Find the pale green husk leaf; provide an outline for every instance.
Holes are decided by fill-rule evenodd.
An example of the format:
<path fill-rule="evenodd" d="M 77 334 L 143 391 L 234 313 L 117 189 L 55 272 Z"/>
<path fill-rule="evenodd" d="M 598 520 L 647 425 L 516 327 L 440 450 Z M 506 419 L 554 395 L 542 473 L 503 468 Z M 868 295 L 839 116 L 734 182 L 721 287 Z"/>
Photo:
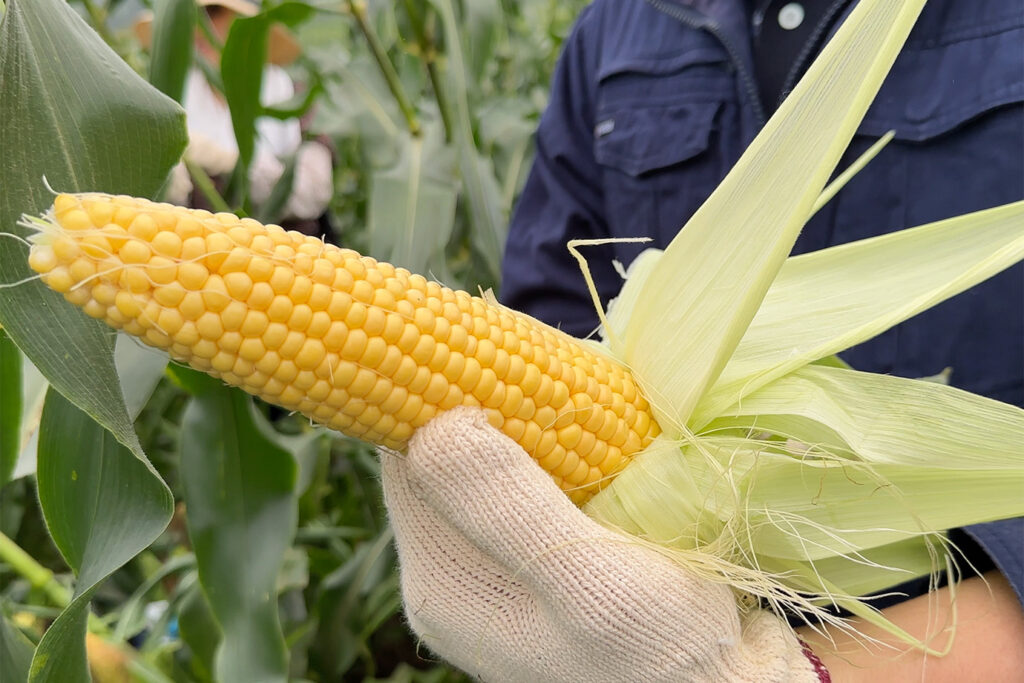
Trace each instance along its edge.
<path fill-rule="evenodd" d="M 754 318 L 714 386 L 702 396 L 691 424 L 698 426 L 762 385 L 811 361 L 835 353 L 876 336 L 887 329 L 975 285 L 1024 258 L 1024 202 L 1020 202 L 790 258 L 781 269 Z"/>

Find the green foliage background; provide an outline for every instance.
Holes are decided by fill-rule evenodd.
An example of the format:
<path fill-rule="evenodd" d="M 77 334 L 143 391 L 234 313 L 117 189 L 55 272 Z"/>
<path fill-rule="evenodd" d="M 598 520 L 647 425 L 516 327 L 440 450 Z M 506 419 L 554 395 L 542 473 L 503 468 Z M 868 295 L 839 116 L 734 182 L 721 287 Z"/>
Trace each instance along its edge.
<path fill-rule="evenodd" d="M 258 117 L 303 118 L 307 135 L 327 142 L 334 155 L 334 191 L 328 214 L 339 243 L 464 288 L 495 286 L 507 219 L 530 163 L 533 136 L 557 53 L 583 0 L 416 0 L 265 3 L 255 17 L 237 20 L 220 49 L 220 66 L 205 61 L 195 49 L 195 35 L 209 33 L 208 18 L 191 0 L 157 0 L 150 9 L 133 0 L 7 0 L 0 8 L 0 233 L 0 416 L 0 681 L 463 681 L 416 644 L 402 622 L 392 538 L 381 502 L 374 449 L 252 400 L 112 334 L 33 282 L 5 287 L 29 277 L 19 215 L 39 213 L 53 200 L 41 178 L 60 190 L 121 192 L 156 197 L 186 142 L 180 99 L 189 65 L 201 68 L 229 102 L 241 156 L 228 182 L 217 191 L 193 163 L 193 182 L 212 204 L 271 222 L 278 220 L 294 176 L 288 169 L 266 202 L 254 205 L 245 181 Z M 304 51 L 288 71 L 300 88 L 294 100 L 271 110 L 260 106 L 261 54 L 273 23 L 290 27 Z M 130 26 L 144 8 L 155 12 L 151 50 L 135 41 Z"/>

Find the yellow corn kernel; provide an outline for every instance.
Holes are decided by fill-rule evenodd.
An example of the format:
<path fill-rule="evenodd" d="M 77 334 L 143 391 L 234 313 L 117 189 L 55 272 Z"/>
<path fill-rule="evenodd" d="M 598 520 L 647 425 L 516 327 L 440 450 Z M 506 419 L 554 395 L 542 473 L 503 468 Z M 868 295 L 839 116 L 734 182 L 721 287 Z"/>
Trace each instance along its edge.
<path fill-rule="evenodd" d="M 356 360 L 360 358 L 365 351 L 368 341 L 368 337 L 362 329 L 348 329 L 345 341 L 341 349 L 341 356 L 347 360 Z"/>
<path fill-rule="evenodd" d="M 305 339 L 299 351 L 295 357 L 295 362 L 298 367 L 308 370 L 317 367 L 326 355 L 326 350 L 322 342 L 316 339 Z"/>
<path fill-rule="evenodd" d="M 247 361 L 255 363 L 266 354 L 267 350 L 259 337 L 244 339 L 239 346 L 238 353 L 238 357 Z"/>
<path fill-rule="evenodd" d="M 177 265 L 173 260 L 160 256 L 152 256 L 145 264 L 144 272 L 151 282 L 155 285 L 167 285 L 174 281 L 177 275 Z"/>
<path fill-rule="evenodd" d="M 98 200 L 86 200 L 82 202 L 82 208 L 84 208 L 88 215 L 92 226 L 101 227 L 110 222 L 119 204 Z"/>
<path fill-rule="evenodd" d="M 249 309 L 246 313 L 239 330 L 246 338 L 259 337 L 266 330 L 270 322 L 267 314 L 262 311 Z"/>
<path fill-rule="evenodd" d="M 399 366 L 404 356 L 399 349 L 393 346 L 388 346 L 386 350 L 383 358 L 376 367 L 378 372 L 384 377 L 392 377 Z"/>
<path fill-rule="evenodd" d="M 464 392 L 455 384 L 449 384 L 447 391 L 443 399 L 442 398 L 438 405 L 442 410 L 449 410 L 457 406 L 463 405 L 467 405 Z"/>
<path fill-rule="evenodd" d="M 147 214 L 136 214 L 132 219 L 130 223 L 126 226 L 128 234 L 145 242 L 151 242 L 159 230 L 153 218 Z"/>
<path fill-rule="evenodd" d="M 232 332 L 226 331 L 217 339 L 218 345 L 222 351 L 226 352 L 232 355 L 235 358 L 243 340 L 241 336 L 238 332 Z"/>
<path fill-rule="evenodd" d="M 286 295 L 276 295 L 267 309 L 267 314 L 271 321 L 278 322 L 283 322 L 288 320 L 292 312 L 293 303 Z"/>
<path fill-rule="evenodd" d="M 198 291 L 203 289 L 209 277 L 209 273 L 204 265 L 194 262 L 185 262 L 178 266 L 178 280 L 187 290 Z"/>
<path fill-rule="evenodd" d="M 332 299 L 333 292 L 327 285 L 320 283 L 315 283 L 312 287 L 309 298 L 307 302 L 311 309 L 315 311 L 323 311 L 327 309 Z"/>
<path fill-rule="evenodd" d="M 484 368 L 481 372 L 475 387 L 472 390 L 473 395 L 482 401 L 493 393 L 498 381 L 495 372 L 489 368 Z"/>
<path fill-rule="evenodd" d="M 182 240 L 175 232 L 166 230 L 160 230 L 158 225 L 158 231 L 153 237 L 150 242 L 154 250 L 158 253 L 172 259 L 177 259 L 181 256 Z"/>
<path fill-rule="evenodd" d="M 217 340 L 225 333 L 219 316 L 211 312 L 207 312 L 196 318 L 196 328 L 202 338 L 213 340 Z"/>
<path fill-rule="evenodd" d="M 255 283 L 246 301 L 249 307 L 254 310 L 265 311 L 270 305 L 274 299 L 274 293 L 270 285 L 264 282 Z"/>
<path fill-rule="evenodd" d="M 448 391 L 449 383 L 442 375 L 435 373 L 429 375 L 429 379 L 426 388 L 421 392 L 425 402 L 429 404 L 439 404 L 444 398 Z"/>
<path fill-rule="evenodd" d="M 58 263 L 58 258 L 53 248 L 34 248 L 30 250 L 29 260 L 29 264 L 32 269 L 38 273 L 44 275 L 54 269 Z M 78 263 L 72 263 L 73 266 Z"/>
<path fill-rule="evenodd" d="M 307 336 L 315 338 L 322 338 L 330 328 L 332 322 L 330 316 L 323 311 L 317 311 L 312 314 L 310 322 L 306 330 Z"/>
<path fill-rule="evenodd" d="M 432 374 L 427 367 L 417 364 L 414 376 L 407 386 L 407 388 L 411 393 L 422 396 L 430 381 Z"/>
<path fill-rule="evenodd" d="M 376 368 L 383 360 L 387 351 L 387 344 L 379 337 L 370 337 L 365 350 L 359 360 L 360 364 L 368 368 Z"/>
<path fill-rule="evenodd" d="M 201 295 L 197 292 L 186 292 L 178 307 L 185 319 L 191 321 L 197 321 L 206 311 L 206 309 Z"/>
<path fill-rule="evenodd" d="M 241 271 L 231 272 L 222 275 L 226 288 L 231 297 L 237 300 L 246 300 L 253 287 L 253 281 L 251 277 L 248 273 Z"/>
<path fill-rule="evenodd" d="M 524 400 L 522 389 L 517 384 L 505 384 L 505 397 L 499 409 L 505 418 L 511 418 L 519 412 Z"/>
<path fill-rule="evenodd" d="M 305 335 L 294 330 L 289 330 L 286 335 L 285 338 L 278 351 L 282 357 L 291 360 L 295 358 L 302 348 L 306 340 Z"/>
<path fill-rule="evenodd" d="M 225 308 L 220 313 L 221 320 L 224 327 L 225 331 L 236 331 L 240 330 L 246 318 L 247 310 L 245 306 L 241 301 L 235 300 L 231 300 Z"/>
<path fill-rule="evenodd" d="M 299 304 L 294 307 L 287 321 L 287 323 L 290 329 L 305 332 L 309 326 L 312 320 L 313 313 L 307 304 Z"/>
<path fill-rule="evenodd" d="M 137 268 L 126 269 L 122 271 L 119 279 L 120 285 L 135 293 L 142 293 L 148 291 L 151 287 L 151 282 L 144 270 Z M 85 265 L 84 261 L 80 260 L 74 264 L 74 266 Z M 71 272 L 73 277 L 77 277 L 74 267 Z M 83 268 L 79 268 L 80 272 L 86 270 Z"/>

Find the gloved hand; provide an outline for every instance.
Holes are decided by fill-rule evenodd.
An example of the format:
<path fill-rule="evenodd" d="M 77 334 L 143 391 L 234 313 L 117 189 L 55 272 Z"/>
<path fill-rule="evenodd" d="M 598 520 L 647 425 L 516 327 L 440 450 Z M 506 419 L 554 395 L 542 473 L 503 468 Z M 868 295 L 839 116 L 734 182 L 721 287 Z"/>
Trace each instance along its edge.
<path fill-rule="evenodd" d="M 742 617 L 728 588 L 696 578 L 660 554 L 598 525 L 583 514 L 516 443 L 489 425 L 482 411 L 466 408 L 447 412 L 416 432 L 406 456 L 384 453 L 382 464 L 384 493 L 396 539 L 406 617 L 423 644 L 456 666 L 486 681 L 731 681 L 812 683 L 820 680 L 815 668 L 788 627 L 772 614 L 757 609 Z"/>

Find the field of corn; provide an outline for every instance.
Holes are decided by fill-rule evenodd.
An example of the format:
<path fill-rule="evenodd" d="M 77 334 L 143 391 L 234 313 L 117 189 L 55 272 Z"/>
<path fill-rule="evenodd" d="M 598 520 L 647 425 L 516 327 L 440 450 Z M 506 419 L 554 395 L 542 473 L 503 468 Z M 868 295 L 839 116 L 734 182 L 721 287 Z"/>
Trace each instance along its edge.
<path fill-rule="evenodd" d="M 618 298 L 604 312 L 578 247 L 600 241 L 570 240 L 602 320 L 602 344 L 575 339 L 497 304 L 483 288 L 496 283 L 505 223 L 529 161 L 531 131 L 544 104 L 543 84 L 572 15 L 555 4 L 432 3 L 250 6 L 227 0 L 244 19 L 185 0 L 161 0 L 139 21 L 139 6 L 9 0 L 0 27 L 0 184 L 0 482 L 2 499 L 0 653 L 4 680 L 445 680 L 459 677 L 429 659 L 402 630 L 390 532 L 382 513 L 372 444 L 402 451 L 415 431 L 442 411 L 468 405 L 521 445 L 592 520 L 660 547 L 686 571 L 735 589 L 736 600 L 842 626 L 828 606 L 842 608 L 927 653 L 934 652 L 864 600 L 901 578 L 956 572 L 956 550 L 944 529 L 1022 515 L 1024 410 L 948 386 L 939 378 L 907 378 L 857 371 L 835 355 L 1024 260 L 1024 202 L 1016 202 L 790 258 L 790 249 L 806 222 L 893 138 L 890 132 L 859 154 L 843 154 L 924 5 L 924 0 L 862 0 L 720 184 L 664 250 L 646 249 L 630 266 Z"/>
<path fill-rule="evenodd" d="M 166 359 L 70 310 L 26 270 L 26 245 L 9 235 L 0 238 L 0 319 L 26 353 L 0 328 L 0 681 L 210 681 L 463 681 L 419 648 L 402 623 L 392 540 L 381 504 L 376 456 L 370 446 L 312 425 L 308 419 L 263 403 Z M 506 221 L 531 159 L 532 138 L 561 42 L 583 3 L 536 0 L 282 2 L 237 22 L 225 41 L 211 40 L 217 57 L 196 50 L 197 36 L 212 36 L 208 17 L 190 0 L 0 0 L 0 233 L 16 233 L 21 215 L 46 211 L 57 192 L 97 190 L 159 198 L 167 191 L 166 174 L 188 142 L 178 107 L 189 68 L 202 69 L 229 105 L 240 152 L 214 180 L 195 149 L 185 155 L 195 194 L 205 206 L 277 223 L 285 208 L 296 165 L 287 163 L 278 183 L 258 199 L 246 176 L 260 117 L 303 121 L 304 137 L 324 143 L 332 152 L 333 189 L 323 226 L 334 242 L 470 291 L 495 285 Z M 295 98 L 270 108 L 260 105 L 261 54 L 273 26 L 288 26 L 304 50 L 287 70 L 297 87 Z M 153 10 L 151 47 L 142 45 L 132 29 L 141 11 Z M 76 408 L 61 393 L 83 398 Z"/>

